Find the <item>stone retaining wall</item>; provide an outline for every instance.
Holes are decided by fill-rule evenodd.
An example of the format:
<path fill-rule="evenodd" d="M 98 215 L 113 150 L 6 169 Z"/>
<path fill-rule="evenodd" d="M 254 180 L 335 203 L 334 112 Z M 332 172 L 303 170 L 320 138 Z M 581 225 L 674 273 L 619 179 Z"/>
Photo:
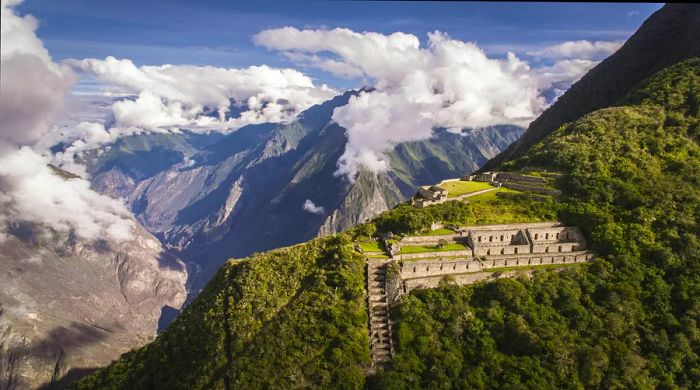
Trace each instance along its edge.
<path fill-rule="evenodd" d="M 447 257 L 472 257 L 472 252 L 469 248 L 468 250 L 450 251 L 428 252 L 419 253 L 401 254 L 397 254 L 393 256 L 394 259 L 399 260 L 419 259 L 424 258 Z"/>
<path fill-rule="evenodd" d="M 551 255 L 545 254 L 529 254 L 517 256 L 495 256 L 489 257 L 480 261 L 469 258 L 465 259 L 425 260 L 419 260 L 403 263 L 400 267 L 400 278 L 407 279 L 474 272 L 495 268 L 508 267 L 522 267 L 535 265 L 558 264 L 575 263 L 586 262 L 592 259 L 592 254 L 584 251 Z"/>
<path fill-rule="evenodd" d="M 406 279 L 449 274 L 473 272 L 481 271 L 481 262 L 469 259 L 458 260 L 423 260 L 407 262 L 402 265 L 400 269 L 400 275 L 402 279 Z"/>
<path fill-rule="evenodd" d="M 414 289 L 438 287 L 439 283 L 448 275 L 456 284 L 461 285 L 507 277 L 512 277 L 520 273 L 533 271 L 532 269 L 522 270 L 517 268 L 540 265 L 584 263 L 593 260 L 593 253 L 584 251 L 562 255 L 550 256 L 534 255 L 519 257 L 502 257 L 490 258 L 484 261 L 455 261 L 415 262 L 416 272 L 413 271 L 414 263 L 404 264 L 401 270 L 401 276 L 404 281 L 404 294 Z M 482 272 L 486 270 L 503 267 L 512 267 L 514 269 L 500 272 Z M 455 267 L 451 272 L 450 267 Z M 443 266 L 441 270 L 440 266 L 441 262 Z"/>
<path fill-rule="evenodd" d="M 416 245 L 420 246 L 429 245 L 435 245 L 441 240 L 445 240 L 449 242 L 454 242 L 456 239 L 461 237 L 461 235 L 457 233 L 453 234 L 443 235 L 421 236 L 410 236 L 404 237 L 399 241 L 401 245 L 415 246 Z"/>
<path fill-rule="evenodd" d="M 486 256 L 509 255 L 513 254 L 517 255 L 522 254 L 526 254 L 530 253 L 531 249 L 529 244 L 509 245 L 487 245 L 477 246 L 474 250 L 474 256 Z"/>
<path fill-rule="evenodd" d="M 451 277 L 452 281 L 455 285 L 466 285 L 480 282 L 491 281 L 503 278 L 509 278 L 521 275 L 526 276 L 530 275 L 533 272 L 530 270 L 515 270 L 511 271 L 508 271 L 496 273 L 492 272 L 479 272 L 464 274 L 454 275 Z M 440 282 L 444 280 L 445 276 L 435 276 L 431 277 L 407 280 L 404 281 L 404 291 L 407 293 L 415 289 L 420 289 L 435 288 L 439 286 Z"/>

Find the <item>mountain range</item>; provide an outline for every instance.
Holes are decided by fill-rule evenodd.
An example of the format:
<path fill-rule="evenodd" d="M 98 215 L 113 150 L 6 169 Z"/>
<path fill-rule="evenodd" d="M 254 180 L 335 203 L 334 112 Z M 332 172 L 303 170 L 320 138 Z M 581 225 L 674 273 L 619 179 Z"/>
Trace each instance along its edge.
<path fill-rule="evenodd" d="M 346 145 L 345 130 L 331 120 L 335 108 L 343 106 L 357 91 L 351 91 L 304 111 L 291 123 L 250 125 L 224 136 L 219 134 L 199 135 L 184 131 L 180 134 L 154 134 L 125 137 L 113 145 L 84 156 L 95 191 L 115 197 L 123 197 L 143 226 L 191 265 L 191 286 L 195 292 L 204 285 L 224 261 L 338 232 L 365 221 L 406 200 L 415 193 L 417 185 L 433 183 L 473 171 L 521 136 L 523 129 L 516 126 L 498 126 L 475 130 L 464 130 L 460 135 L 440 129 L 430 140 L 397 145 L 390 153 L 391 171 L 377 173 L 362 170 L 354 182 L 334 175 L 336 164 Z M 315 207 L 311 212 L 303 207 L 308 199 Z"/>

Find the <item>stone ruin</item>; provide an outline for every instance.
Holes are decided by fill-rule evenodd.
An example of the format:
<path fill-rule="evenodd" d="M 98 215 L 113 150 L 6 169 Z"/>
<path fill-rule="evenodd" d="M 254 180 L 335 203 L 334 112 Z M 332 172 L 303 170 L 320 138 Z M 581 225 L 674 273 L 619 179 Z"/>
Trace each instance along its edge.
<path fill-rule="evenodd" d="M 418 193 L 412 200 L 412 204 L 417 207 L 420 208 L 435 204 L 439 204 L 447 201 L 448 197 L 448 191 L 442 187 L 436 186 L 420 186 Z"/>
<path fill-rule="evenodd" d="M 562 191 L 549 187 L 549 179 L 554 179 L 560 177 L 560 174 L 552 173 L 547 173 L 547 178 L 516 173 L 508 172 L 484 172 L 473 175 L 464 176 L 459 179 L 444 180 L 446 181 L 458 180 L 465 181 L 487 182 L 492 184 L 494 188 L 503 187 L 521 191 L 525 191 L 541 195 L 554 196 L 560 196 Z M 445 203 L 448 199 L 448 191 L 442 187 L 436 186 L 420 186 L 417 193 L 411 200 L 411 204 L 417 208 L 421 208 L 436 204 Z M 463 198 L 468 197 L 470 193 L 461 197 Z M 459 200 L 458 197 L 453 200 Z"/>
<path fill-rule="evenodd" d="M 461 285 L 516 276 L 519 268 L 556 264 L 584 263 L 592 260 L 594 256 L 587 248 L 585 238 L 578 227 L 565 225 L 558 222 L 546 222 L 462 227 L 453 234 L 426 236 L 409 236 L 391 244 L 390 259 L 368 259 L 367 301 L 369 312 L 370 346 L 374 367 L 381 366 L 390 360 L 393 349 L 391 334 L 392 328 L 389 312 L 390 305 L 400 296 L 414 289 L 436 288 L 447 278 L 454 284 Z M 401 246 L 434 246 L 440 243 L 460 243 L 466 247 L 462 250 L 400 254 Z"/>
<path fill-rule="evenodd" d="M 526 191 L 542 195 L 546 195 L 557 196 L 561 195 L 561 191 L 548 187 L 549 182 L 547 178 L 554 179 L 560 177 L 560 174 L 552 173 L 547 173 L 548 178 L 522 174 L 510 172 L 484 172 L 479 174 L 464 176 L 460 180 L 469 181 L 489 182 L 494 185 L 521 191 Z"/>

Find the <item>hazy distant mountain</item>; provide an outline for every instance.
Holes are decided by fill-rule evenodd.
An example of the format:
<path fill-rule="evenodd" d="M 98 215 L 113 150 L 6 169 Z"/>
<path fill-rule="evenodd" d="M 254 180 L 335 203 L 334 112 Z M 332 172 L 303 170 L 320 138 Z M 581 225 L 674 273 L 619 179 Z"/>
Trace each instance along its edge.
<path fill-rule="evenodd" d="M 103 193 L 126 198 L 139 221 L 168 246 L 179 251 L 184 258 L 201 266 L 204 271 L 196 278 L 194 287 L 200 286 L 228 258 L 246 256 L 254 252 L 297 243 L 316 236 L 336 232 L 368 219 L 410 197 L 418 184 L 430 183 L 471 172 L 519 137 L 523 129 L 513 126 L 499 126 L 456 134 L 440 131 L 430 140 L 399 145 L 391 154 L 392 171 L 383 173 L 362 172 L 354 183 L 333 174 L 346 143 L 345 130 L 330 120 L 334 109 L 345 104 L 355 92 L 348 92 L 300 114 L 293 123 L 249 125 L 223 137 L 190 134 L 164 135 L 144 135 L 124 138 L 101 155 L 89 157 L 94 188 Z M 308 199 L 316 208 L 313 214 L 302 207 Z"/>

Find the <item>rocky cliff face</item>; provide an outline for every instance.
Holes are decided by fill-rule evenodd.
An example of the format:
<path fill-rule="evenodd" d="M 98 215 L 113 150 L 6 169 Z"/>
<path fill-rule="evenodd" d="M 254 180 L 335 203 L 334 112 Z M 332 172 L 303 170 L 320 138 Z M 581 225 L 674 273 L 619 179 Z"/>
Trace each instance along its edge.
<path fill-rule="evenodd" d="M 194 276 L 192 288 L 195 292 L 227 258 L 244 257 L 254 252 L 302 242 L 318 235 L 326 235 L 348 228 L 404 201 L 414 194 L 417 185 L 434 183 L 445 178 L 459 176 L 473 171 L 520 136 L 523 129 L 511 126 L 500 126 L 456 134 L 441 130 L 430 140 L 399 145 L 391 154 L 392 171 L 379 173 L 364 172 L 353 182 L 333 174 L 346 143 L 345 130 L 330 120 L 334 109 L 345 104 L 355 92 L 348 92 L 304 112 L 292 123 L 251 125 L 214 141 L 206 142 L 200 138 L 195 146 L 191 136 L 181 136 L 175 141 L 122 141 L 129 145 L 153 145 L 160 148 L 153 156 L 155 162 L 142 165 L 160 168 L 147 171 L 131 169 L 122 159 L 133 160 L 133 153 L 119 154 L 119 146 L 91 162 L 93 187 L 104 194 L 124 196 L 140 222 L 170 248 L 178 251 L 184 259 L 201 266 L 201 274 Z M 164 164 L 173 153 L 180 153 L 179 163 Z M 311 212 L 302 207 L 307 200 L 319 207 Z M 142 158 L 149 157 L 144 148 Z"/>
<path fill-rule="evenodd" d="M 159 241 L 137 224 L 133 239 L 118 243 L 104 240 L 92 243 L 84 242 L 70 235 L 60 234 L 46 228 L 24 223 L 15 223 L 7 239 L 0 243 L 0 389 L 58 388 L 96 368 L 108 364 L 122 353 L 145 344 L 155 337 L 162 314 L 169 314 L 182 306 L 186 296 L 185 285 L 187 274 L 181 261 L 165 252 Z"/>

